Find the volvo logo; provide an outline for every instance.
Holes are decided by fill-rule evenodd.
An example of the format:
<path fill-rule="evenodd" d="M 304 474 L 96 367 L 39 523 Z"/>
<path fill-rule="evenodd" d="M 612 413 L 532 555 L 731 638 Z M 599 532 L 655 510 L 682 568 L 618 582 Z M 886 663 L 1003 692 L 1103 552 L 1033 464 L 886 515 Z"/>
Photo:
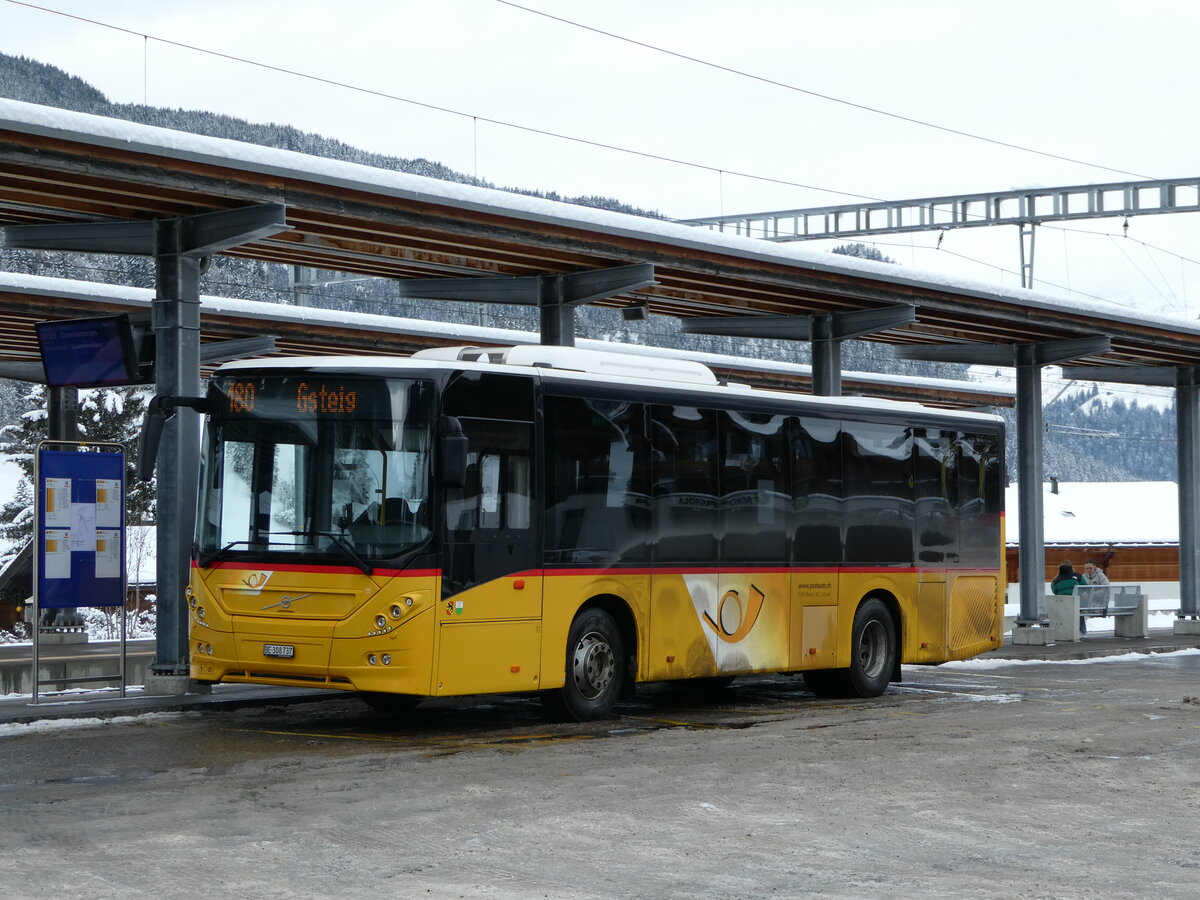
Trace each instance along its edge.
<path fill-rule="evenodd" d="M 311 592 L 306 594 L 298 595 L 293 597 L 285 595 L 277 602 L 260 608 L 266 610 L 278 607 L 284 610 L 288 610 L 293 603 L 299 600 L 312 596 Z"/>

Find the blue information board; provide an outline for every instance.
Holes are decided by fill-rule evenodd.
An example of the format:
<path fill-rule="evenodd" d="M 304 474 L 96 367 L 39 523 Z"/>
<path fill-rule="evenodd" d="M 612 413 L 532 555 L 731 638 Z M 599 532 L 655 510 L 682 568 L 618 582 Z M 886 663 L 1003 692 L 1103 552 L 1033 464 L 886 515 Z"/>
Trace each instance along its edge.
<path fill-rule="evenodd" d="M 123 606 L 125 598 L 125 472 L 124 453 L 39 450 L 38 480 L 37 601 L 39 608 Z"/>

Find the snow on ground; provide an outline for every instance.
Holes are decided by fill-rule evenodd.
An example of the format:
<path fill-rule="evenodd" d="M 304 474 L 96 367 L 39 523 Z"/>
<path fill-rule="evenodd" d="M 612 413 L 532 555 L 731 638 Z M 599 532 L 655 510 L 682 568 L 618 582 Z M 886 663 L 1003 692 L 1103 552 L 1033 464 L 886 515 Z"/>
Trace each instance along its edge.
<path fill-rule="evenodd" d="M 947 662 L 940 665 L 939 669 L 991 669 L 1012 666 L 1055 665 L 1091 665 L 1117 662 L 1144 661 L 1148 659 L 1156 659 L 1200 655 L 1200 648 L 1186 648 L 1174 651 L 1145 653 L 1131 652 L 1119 655 L 1092 657 L 1081 659 L 1009 659 L 989 657 Z"/>
<path fill-rule="evenodd" d="M 89 717 L 73 719 L 47 719 L 24 723 L 14 723 L 0 724 L 0 739 L 7 737 L 16 737 L 34 734 L 84 728 L 90 728 L 138 724 L 182 717 L 182 712 L 149 712 L 135 716 L 119 716 L 108 718 Z"/>

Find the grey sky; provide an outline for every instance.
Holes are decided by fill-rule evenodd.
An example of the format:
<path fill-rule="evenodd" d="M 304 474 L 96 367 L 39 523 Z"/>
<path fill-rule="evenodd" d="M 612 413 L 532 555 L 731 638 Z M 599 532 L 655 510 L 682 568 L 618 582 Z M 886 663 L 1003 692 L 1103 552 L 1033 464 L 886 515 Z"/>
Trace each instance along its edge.
<path fill-rule="evenodd" d="M 176 0 L 170 4 L 146 0 L 30 0 L 41 5 L 172 40 L 484 117 L 740 172 L 886 199 L 1122 180 L 1121 174 L 1012 150 L 880 116 L 657 53 L 488 0 Z M 864 0 L 840 3 L 776 0 L 739 4 L 716 0 L 527 0 L 523 5 L 794 86 L 1015 144 L 1157 178 L 1197 176 L 1197 128 L 1190 111 L 1200 7 L 1184 0 L 1150 0 L 1136 4 L 1089 0 L 1010 0 L 1004 4 L 944 0 Z M 633 157 L 315 83 L 0 1 L 0 51 L 34 57 L 87 79 L 114 100 L 206 109 L 258 121 L 285 122 L 387 154 L 434 159 L 495 182 L 576 194 L 603 194 L 679 217 L 848 202 L 849 198 Z M 1195 214 L 1132 219 L 1128 235 L 1173 253 L 1083 232 L 1123 233 L 1119 219 L 1041 228 L 1037 252 L 1038 279 L 1119 302 L 1196 316 L 1200 311 L 1200 266 L 1178 257 L 1200 258 Z M 935 235 L 887 236 L 880 249 L 905 265 L 1015 285 L 1018 265 L 1016 228 L 949 232 L 942 247 L 988 263 L 990 268 L 932 249 Z"/>

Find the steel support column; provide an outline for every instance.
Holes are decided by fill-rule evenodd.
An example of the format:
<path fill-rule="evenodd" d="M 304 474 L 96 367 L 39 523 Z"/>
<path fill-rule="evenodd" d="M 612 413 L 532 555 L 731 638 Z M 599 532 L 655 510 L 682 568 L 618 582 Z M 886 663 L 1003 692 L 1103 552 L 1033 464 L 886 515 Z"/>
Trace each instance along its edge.
<path fill-rule="evenodd" d="M 573 347 L 575 343 L 575 315 L 573 306 L 567 304 L 564 300 L 564 286 L 562 277 L 538 276 L 538 303 L 540 322 L 540 344 L 547 345 Z"/>
<path fill-rule="evenodd" d="M 1041 382 L 1041 367 L 1036 358 L 1037 345 L 1018 345 L 1015 349 L 1018 435 L 1017 440 L 1017 469 L 1019 512 L 1019 588 L 1020 604 L 1018 625 L 1032 625 L 1038 623 L 1043 615 L 1045 574 L 1043 508 L 1043 450 L 1042 446 L 1043 418 Z"/>
<path fill-rule="evenodd" d="M 156 655 L 151 669 L 158 675 L 187 675 L 188 645 L 183 596 L 191 570 L 191 549 L 195 519 L 199 442 L 199 414 L 194 410 L 181 407 L 165 425 L 158 457 L 156 534 L 157 538 L 156 579 L 157 602 Z M 200 279 L 204 258 L 184 253 L 181 218 L 156 222 L 156 294 L 151 307 L 152 325 L 156 338 L 156 395 L 192 398 L 200 394 Z"/>
<path fill-rule="evenodd" d="M 1200 616 L 1200 547 L 1197 540 L 1197 524 L 1200 520 L 1200 394 L 1200 374 L 1195 367 L 1182 367 L 1176 370 L 1176 403 L 1179 521 L 1180 618 Z"/>
<path fill-rule="evenodd" d="M 813 315 L 812 320 L 812 394 L 820 396 L 841 396 L 841 341 L 834 335 L 834 317 L 830 315 Z"/>
<path fill-rule="evenodd" d="M 79 410 L 78 389 L 73 387 L 63 387 L 47 386 L 47 438 L 51 440 L 74 441 L 79 440 L 78 417 Z"/>

